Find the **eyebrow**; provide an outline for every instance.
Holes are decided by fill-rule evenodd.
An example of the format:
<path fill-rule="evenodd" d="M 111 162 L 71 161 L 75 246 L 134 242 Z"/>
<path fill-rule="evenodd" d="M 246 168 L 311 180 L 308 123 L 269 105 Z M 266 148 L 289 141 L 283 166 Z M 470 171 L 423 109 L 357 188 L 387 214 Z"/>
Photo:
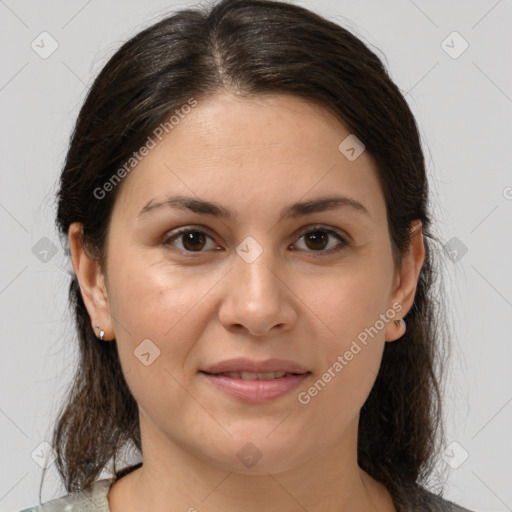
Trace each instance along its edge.
<path fill-rule="evenodd" d="M 185 196 L 177 195 L 179 196 L 166 197 L 163 201 L 155 202 L 156 198 L 149 201 L 141 210 L 138 215 L 139 218 L 144 217 L 154 211 L 161 208 L 173 208 L 190 211 L 199 214 L 215 216 L 228 221 L 233 222 L 236 217 L 233 213 L 216 203 Z M 292 219 L 303 217 L 315 213 L 340 208 L 350 208 L 355 212 L 370 216 L 369 212 L 363 204 L 354 199 L 344 196 L 328 196 L 308 201 L 298 202 L 288 207 L 285 207 L 281 213 L 281 218 Z"/>

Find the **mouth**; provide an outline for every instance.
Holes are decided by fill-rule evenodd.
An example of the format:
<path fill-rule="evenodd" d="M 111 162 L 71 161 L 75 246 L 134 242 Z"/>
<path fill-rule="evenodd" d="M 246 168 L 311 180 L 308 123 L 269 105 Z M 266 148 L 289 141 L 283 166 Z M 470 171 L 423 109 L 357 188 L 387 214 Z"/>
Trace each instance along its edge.
<path fill-rule="evenodd" d="M 240 402 L 250 403 L 255 404 L 269 402 L 288 395 L 307 379 L 311 373 L 310 371 L 290 372 L 282 370 L 259 372 L 243 370 L 241 371 L 224 371 L 220 372 L 200 371 L 199 373 L 211 389 Z"/>
<path fill-rule="evenodd" d="M 215 375 L 223 374 L 235 378 L 242 378 L 245 380 L 264 380 L 272 378 L 280 378 L 288 374 L 301 374 L 308 373 L 308 369 L 296 362 L 282 359 L 269 359 L 261 361 L 244 358 L 235 358 L 233 359 L 225 360 L 201 369 L 202 372 Z"/>
<path fill-rule="evenodd" d="M 209 375 L 226 377 L 232 379 L 236 379 L 248 381 L 258 380 L 265 381 L 286 378 L 291 376 L 304 375 L 304 373 L 308 373 L 310 372 L 298 373 L 289 373 L 284 371 L 268 372 L 230 371 L 232 372 L 211 373 L 205 372 L 201 372 Z"/>

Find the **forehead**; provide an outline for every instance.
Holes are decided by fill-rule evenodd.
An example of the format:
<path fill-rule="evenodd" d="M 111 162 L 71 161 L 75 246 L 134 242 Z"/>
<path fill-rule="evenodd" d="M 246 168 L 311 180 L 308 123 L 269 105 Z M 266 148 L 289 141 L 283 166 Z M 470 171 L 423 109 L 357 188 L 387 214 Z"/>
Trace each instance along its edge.
<path fill-rule="evenodd" d="M 235 211 L 237 200 L 241 207 L 273 208 L 276 201 L 287 203 L 336 191 L 352 196 L 357 201 L 370 203 L 368 209 L 383 207 L 383 199 L 378 183 L 374 161 L 366 151 L 351 162 L 339 149 L 340 144 L 352 134 L 329 112 L 315 104 L 293 96 L 278 95 L 246 98 L 224 93 L 202 100 L 187 114 L 182 116 L 169 134 L 165 135 L 124 180 L 116 206 L 132 216 L 149 201 L 175 193 L 232 204 Z"/>

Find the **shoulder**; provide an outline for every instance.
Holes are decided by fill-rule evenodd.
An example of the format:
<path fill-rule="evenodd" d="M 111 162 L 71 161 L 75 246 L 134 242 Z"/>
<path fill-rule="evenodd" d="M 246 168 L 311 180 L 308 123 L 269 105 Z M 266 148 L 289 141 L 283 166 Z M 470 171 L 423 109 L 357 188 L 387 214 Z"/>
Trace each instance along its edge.
<path fill-rule="evenodd" d="M 442 498 L 438 498 L 436 502 L 436 506 L 435 511 L 444 512 L 473 512 L 466 508 L 460 506 L 450 501 L 446 500 Z"/>
<path fill-rule="evenodd" d="M 473 512 L 450 501 L 444 498 L 440 495 L 438 495 L 424 489 L 422 490 L 423 497 L 422 504 L 425 507 L 421 509 L 429 512 Z"/>
<path fill-rule="evenodd" d="M 114 480 L 111 478 L 99 480 L 95 482 L 90 490 L 86 490 L 73 493 L 60 497 L 21 511 L 19 512 L 110 512 L 107 497 L 108 491 Z"/>

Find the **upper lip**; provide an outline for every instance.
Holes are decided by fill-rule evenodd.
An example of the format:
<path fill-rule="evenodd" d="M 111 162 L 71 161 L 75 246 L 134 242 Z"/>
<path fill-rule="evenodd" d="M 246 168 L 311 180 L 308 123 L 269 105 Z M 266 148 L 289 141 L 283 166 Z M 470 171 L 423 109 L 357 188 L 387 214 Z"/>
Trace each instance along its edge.
<path fill-rule="evenodd" d="M 269 359 L 262 361 L 257 361 L 244 358 L 237 358 L 235 359 L 225 360 L 210 366 L 200 371 L 212 374 L 215 374 L 227 372 L 251 372 L 258 373 L 281 372 L 300 374 L 307 373 L 309 371 L 299 364 L 291 361 L 280 359 Z"/>

